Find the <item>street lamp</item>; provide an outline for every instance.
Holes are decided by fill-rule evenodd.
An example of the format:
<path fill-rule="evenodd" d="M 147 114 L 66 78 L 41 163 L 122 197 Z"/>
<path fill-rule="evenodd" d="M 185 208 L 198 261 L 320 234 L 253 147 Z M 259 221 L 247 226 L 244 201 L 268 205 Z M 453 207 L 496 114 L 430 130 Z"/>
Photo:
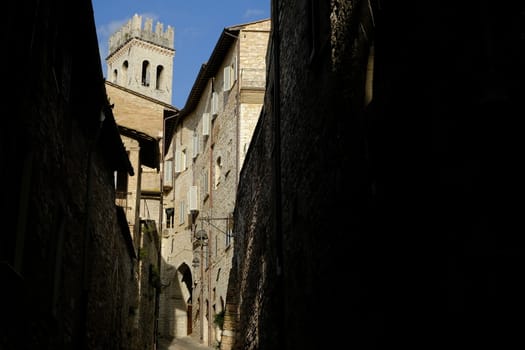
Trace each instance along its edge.
<path fill-rule="evenodd" d="M 195 237 L 199 242 L 202 246 L 203 243 L 205 245 L 208 238 L 206 231 L 203 228 L 195 233 Z"/>

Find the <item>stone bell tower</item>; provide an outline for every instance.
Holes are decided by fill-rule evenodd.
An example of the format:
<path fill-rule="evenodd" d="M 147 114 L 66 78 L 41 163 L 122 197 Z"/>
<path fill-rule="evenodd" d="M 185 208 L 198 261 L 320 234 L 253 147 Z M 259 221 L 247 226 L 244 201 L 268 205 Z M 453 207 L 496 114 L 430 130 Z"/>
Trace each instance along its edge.
<path fill-rule="evenodd" d="M 174 46 L 174 29 L 169 25 L 164 32 L 162 23 L 157 22 L 154 31 L 152 19 L 147 18 L 142 27 L 142 16 L 135 14 L 129 21 L 109 38 L 109 54 L 106 59 L 107 67 L 107 80 L 111 82 L 166 103 L 171 104 L 172 96 L 173 62 L 175 53 Z"/>

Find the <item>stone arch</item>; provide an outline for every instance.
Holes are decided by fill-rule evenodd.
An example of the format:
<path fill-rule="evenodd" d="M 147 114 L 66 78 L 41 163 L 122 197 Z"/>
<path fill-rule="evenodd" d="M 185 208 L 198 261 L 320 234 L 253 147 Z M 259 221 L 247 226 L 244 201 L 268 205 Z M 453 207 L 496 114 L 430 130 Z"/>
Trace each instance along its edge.
<path fill-rule="evenodd" d="M 173 265 L 168 265 L 164 271 L 163 285 L 164 289 L 161 295 L 160 307 L 159 330 L 160 337 L 169 339 L 184 337 L 192 333 L 192 321 L 191 323 L 192 308 L 193 278 L 191 268 L 184 262 L 177 267 Z"/>
<path fill-rule="evenodd" d="M 182 263 L 177 269 L 173 281 L 173 288 L 170 295 L 172 301 L 173 319 L 172 328 L 173 336 L 177 338 L 184 337 L 192 333 L 191 320 L 192 298 L 193 279 L 190 267 L 186 263 Z"/>

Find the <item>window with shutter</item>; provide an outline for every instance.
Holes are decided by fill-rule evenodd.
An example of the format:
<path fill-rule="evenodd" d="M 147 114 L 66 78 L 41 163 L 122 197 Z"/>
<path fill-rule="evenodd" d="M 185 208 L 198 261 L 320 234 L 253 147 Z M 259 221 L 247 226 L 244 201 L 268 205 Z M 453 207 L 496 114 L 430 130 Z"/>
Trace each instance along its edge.
<path fill-rule="evenodd" d="M 205 137 L 206 136 L 210 135 L 211 124 L 211 120 L 210 113 L 203 113 L 202 118 L 202 133 Z"/>
<path fill-rule="evenodd" d="M 185 222 L 185 218 L 187 214 L 186 212 L 185 205 L 184 201 L 180 201 L 179 204 L 179 224 L 184 224 Z"/>
<path fill-rule="evenodd" d="M 171 159 L 169 159 L 165 161 L 164 166 L 164 184 L 168 186 L 172 186 L 173 178 L 173 160 Z"/>
<path fill-rule="evenodd" d="M 188 191 L 188 208 L 190 212 L 196 210 L 198 210 L 198 205 L 197 198 L 198 190 L 197 186 L 191 186 Z"/>
<path fill-rule="evenodd" d="M 199 137 L 197 133 L 198 132 L 194 132 L 192 140 L 192 158 L 196 158 L 199 153 Z"/>
<path fill-rule="evenodd" d="M 213 92 L 212 94 L 211 105 L 211 112 L 212 116 L 217 116 L 218 114 L 218 94 L 217 92 Z"/>
<path fill-rule="evenodd" d="M 206 168 L 206 170 L 203 170 L 202 175 L 201 181 L 202 189 L 203 201 L 206 199 L 209 194 L 209 172 Z"/>
<path fill-rule="evenodd" d="M 181 155 L 181 151 L 177 150 L 175 153 L 175 171 L 176 173 L 180 173 L 182 170 Z"/>
<path fill-rule="evenodd" d="M 222 160 L 220 156 L 216 158 L 215 169 L 215 189 L 217 189 L 220 183 L 222 168 Z"/>
<path fill-rule="evenodd" d="M 228 91 L 230 90 L 232 85 L 231 78 L 231 67 L 229 66 L 223 68 L 223 89 L 224 91 Z"/>
<path fill-rule="evenodd" d="M 187 168 L 187 156 L 186 149 L 183 149 L 181 152 L 181 161 L 182 171 L 186 170 Z"/>
<path fill-rule="evenodd" d="M 186 171 L 186 160 L 187 162 L 186 155 L 186 149 L 182 149 L 184 150 L 176 151 L 175 154 L 175 172 L 178 173 L 183 172 L 185 169 Z"/>

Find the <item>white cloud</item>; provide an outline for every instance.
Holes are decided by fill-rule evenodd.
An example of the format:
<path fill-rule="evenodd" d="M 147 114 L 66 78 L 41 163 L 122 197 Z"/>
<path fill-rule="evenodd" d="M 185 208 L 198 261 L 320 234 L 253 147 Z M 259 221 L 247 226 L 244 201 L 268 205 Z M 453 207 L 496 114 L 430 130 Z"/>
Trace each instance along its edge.
<path fill-rule="evenodd" d="M 244 12 L 243 17 L 246 18 L 251 18 L 258 17 L 262 16 L 265 12 L 263 10 L 257 9 L 248 9 Z"/>

